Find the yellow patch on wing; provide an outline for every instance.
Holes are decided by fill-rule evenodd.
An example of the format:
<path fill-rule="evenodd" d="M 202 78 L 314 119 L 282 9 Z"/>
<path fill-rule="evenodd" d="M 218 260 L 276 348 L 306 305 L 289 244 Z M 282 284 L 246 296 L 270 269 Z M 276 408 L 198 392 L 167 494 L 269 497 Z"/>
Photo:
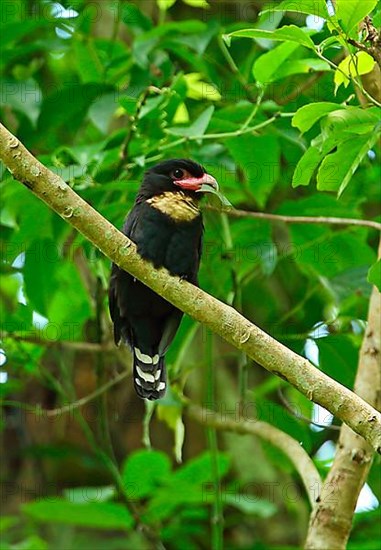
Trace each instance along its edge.
<path fill-rule="evenodd" d="M 176 222 L 189 222 L 197 218 L 200 214 L 197 204 L 192 198 L 179 191 L 180 192 L 167 192 L 153 197 L 147 201 L 151 206 L 173 219 Z"/>

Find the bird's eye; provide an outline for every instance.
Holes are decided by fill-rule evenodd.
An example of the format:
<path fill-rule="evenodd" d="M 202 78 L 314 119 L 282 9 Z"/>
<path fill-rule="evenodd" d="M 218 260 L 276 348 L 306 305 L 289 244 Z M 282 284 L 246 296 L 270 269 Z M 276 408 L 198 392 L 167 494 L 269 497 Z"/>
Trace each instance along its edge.
<path fill-rule="evenodd" d="M 184 171 L 180 169 L 176 169 L 173 171 L 173 175 L 175 179 L 181 179 L 184 175 Z"/>

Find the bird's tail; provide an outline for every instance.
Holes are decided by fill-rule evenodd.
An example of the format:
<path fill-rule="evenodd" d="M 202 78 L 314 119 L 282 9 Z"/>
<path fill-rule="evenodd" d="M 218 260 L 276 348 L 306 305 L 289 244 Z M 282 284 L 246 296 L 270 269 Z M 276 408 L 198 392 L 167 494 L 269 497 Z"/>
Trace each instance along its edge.
<path fill-rule="evenodd" d="M 140 397 L 151 400 L 156 400 L 161 398 L 165 395 L 167 382 L 166 381 L 166 371 L 165 367 L 164 356 L 160 356 L 156 354 L 152 356 L 143 353 L 135 346 L 133 350 L 134 356 L 133 373 L 135 390 Z"/>

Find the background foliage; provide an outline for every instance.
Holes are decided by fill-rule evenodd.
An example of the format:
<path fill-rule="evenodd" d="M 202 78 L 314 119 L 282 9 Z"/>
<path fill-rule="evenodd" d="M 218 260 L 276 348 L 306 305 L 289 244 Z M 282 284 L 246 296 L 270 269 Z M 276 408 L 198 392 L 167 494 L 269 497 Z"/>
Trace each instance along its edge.
<path fill-rule="evenodd" d="M 347 41 L 367 39 L 358 29 L 361 20 L 376 7 L 376 2 L 336 2 L 336 15 L 323 1 L 273 2 L 268 10 L 263 2 L 147 1 L 60 2 L 19 0 L 1 3 L 2 120 L 40 160 L 63 177 L 76 191 L 119 228 L 132 203 L 145 169 L 161 158 L 191 157 L 203 164 L 218 180 L 225 195 L 236 208 L 292 215 L 379 219 L 379 103 L 364 90 L 359 76 L 373 71 L 375 59 Z M 183 416 L 181 395 L 236 420 L 267 420 L 299 441 L 325 475 L 337 432 L 313 427 L 295 417 L 295 413 L 328 425 L 332 419 L 279 379 L 247 364 L 244 356 L 187 318 L 167 356 L 172 389 L 154 411 L 145 409 L 126 379 L 106 392 L 96 391 L 131 364 L 128 351 L 114 349 L 106 296 L 109 262 L 6 172 L 2 173 L 2 351 L 1 392 L 6 401 L 2 432 L 6 456 L 3 471 L 4 507 L 2 548 L 150 548 L 162 543 L 167 548 L 219 548 L 223 541 L 226 548 L 296 548 L 304 541 L 310 506 L 300 481 L 289 460 L 276 449 L 252 437 L 224 433 L 218 435 Z M 353 387 L 371 287 L 380 277 L 376 261 L 377 231 L 366 227 L 280 223 L 205 210 L 205 247 L 199 282 L 206 291 L 239 309 L 244 315 L 347 387 Z M 380 487 L 376 463 L 368 479 L 368 510 L 357 513 L 350 548 L 377 548 L 376 521 Z M 46 412 L 93 394 L 82 406 L 50 415 Z M 151 415 L 150 431 L 153 450 L 143 448 Z M 375 11 L 372 20 L 377 27 L 381 12 Z M 134 531 L 137 519 L 144 527 Z"/>

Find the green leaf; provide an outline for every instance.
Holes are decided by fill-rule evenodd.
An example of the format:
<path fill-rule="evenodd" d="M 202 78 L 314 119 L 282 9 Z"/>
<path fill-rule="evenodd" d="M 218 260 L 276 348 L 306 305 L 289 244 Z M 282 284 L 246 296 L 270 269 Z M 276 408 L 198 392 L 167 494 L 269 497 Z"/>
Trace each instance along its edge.
<path fill-rule="evenodd" d="M 115 95 L 113 92 L 108 94 L 100 95 L 93 103 L 90 108 L 88 114 L 90 119 L 93 123 L 103 134 L 108 134 L 112 120 L 115 115 L 116 110 L 118 105 L 117 106 Z"/>
<path fill-rule="evenodd" d="M 338 191 L 338 197 L 342 194 L 360 163 L 376 141 L 378 136 L 376 131 L 370 136 L 352 138 L 340 143 L 339 144 L 336 151 L 325 157 L 319 169 L 317 176 L 317 186 L 318 190 Z"/>
<path fill-rule="evenodd" d="M 305 105 L 299 109 L 295 114 L 292 119 L 292 126 L 296 127 L 303 133 L 309 130 L 317 121 L 328 113 L 340 109 L 344 109 L 345 107 L 335 103 L 327 102 L 318 102 Z"/>
<path fill-rule="evenodd" d="M 16 274 L 12 273 L 13 274 L 2 274 L 0 281 L 0 294 L 2 298 L 2 311 L 3 321 L 5 321 L 5 312 L 8 311 L 13 312 L 17 311 L 19 304 L 19 294 L 21 287 L 21 283 L 20 279 Z"/>
<path fill-rule="evenodd" d="M 373 13 L 372 16 L 373 25 L 377 28 L 381 27 L 381 8 L 380 8 Z"/>
<path fill-rule="evenodd" d="M 244 494 L 233 494 L 229 492 L 222 495 L 223 502 L 234 507 L 245 514 L 251 515 L 266 519 L 272 517 L 277 512 L 277 508 L 274 503 L 264 499 L 250 498 L 250 495 Z"/>
<path fill-rule="evenodd" d="M 87 40 L 80 37 L 74 34 L 75 39 L 72 42 L 73 51 L 77 64 L 77 71 L 82 83 L 102 82 L 103 78 L 103 68 L 93 41 L 89 39 Z"/>
<path fill-rule="evenodd" d="M 258 203 L 261 208 L 265 206 L 267 200 L 278 178 L 280 170 L 280 149 L 278 137 L 271 135 L 264 136 L 250 136 L 230 138 L 226 141 L 226 145 L 236 164 L 243 170 L 247 186 L 250 190 L 252 195 Z"/>
<path fill-rule="evenodd" d="M 127 113 L 128 115 L 132 115 L 135 114 L 137 103 L 137 99 L 136 97 L 128 96 L 127 95 L 119 98 L 119 103 Z"/>
<path fill-rule="evenodd" d="M 219 200 L 214 202 L 216 205 L 215 207 L 219 209 L 220 207 L 223 208 L 232 208 L 233 206 L 227 198 L 218 190 L 213 189 L 209 185 L 205 184 L 201 186 L 201 192 L 208 193 L 214 196 Z M 212 204 L 213 205 L 213 200 L 212 202 L 211 200 Z"/>
<path fill-rule="evenodd" d="M 160 10 L 166 10 L 173 6 L 176 2 L 178 0 L 157 0 L 157 4 Z"/>
<path fill-rule="evenodd" d="M 210 7 L 209 3 L 205 0 L 183 0 L 184 3 L 189 5 L 193 7 L 206 9 L 210 8 Z"/>
<path fill-rule="evenodd" d="M 214 106 L 210 106 L 202 112 L 192 125 L 188 127 L 176 127 L 168 128 L 167 131 L 169 133 L 175 135 L 194 138 L 203 136 L 208 126 L 214 111 Z"/>
<path fill-rule="evenodd" d="M 287 59 L 292 55 L 299 46 L 300 45 L 292 42 L 285 42 L 268 52 L 260 56 L 255 62 L 253 66 L 253 74 L 256 80 L 264 84 L 277 80 L 276 73 Z"/>
<path fill-rule="evenodd" d="M 357 230 L 356 234 L 352 232 L 350 240 L 345 233 L 332 233 L 327 228 L 320 226 L 297 226 L 290 227 L 290 231 L 295 252 L 295 260 L 302 269 L 308 274 L 309 278 L 314 277 L 322 277 L 331 279 L 340 275 L 341 276 L 346 271 L 365 266 L 371 265 L 375 260 L 375 255 L 373 250 L 364 242 L 367 232 Z M 365 282 L 366 272 L 361 276 Z"/>
<path fill-rule="evenodd" d="M 341 142 L 348 137 L 344 134 L 355 134 L 359 135 L 368 134 L 376 129 L 380 119 L 379 115 L 379 111 L 377 107 L 366 109 L 351 106 L 347 106 L 343 109 L 339 109 L 327 114 L 327 117 L 321 122 L 322 132 L 325 137 L 337 137 Z"/>
<path fill-rule="evenodd" d="M 350 301 L 354 299 L 358 300 L 358 298 L 363 299 L 366 304 L 369 300 L 371 291 L 371 286 L 367 280 L 367 276 L 369 269 L 369 265 L 373 261 L 369 252 L 363 244 L 361 254 L 362 258 L 359 259 L 357 266 L 346 269 L 336 275 L 328 281 L 326 281 L 327 288 L 328 288 L 333 292 L 336 304 L 342 304 L 346 301 Z M 356 242 L 361 246 L 360 239 Z"/>
<path fill-rule="evenodd" d="M 51 148 L 56 142 L 57 146 L 74 135 L 84 122 L 84 118 L 93 102 L 102 95 L 113 91 L 113 87 L 94 83 L 80 84 L 64 84 L 61 89 L 57 89 L 44 99 L 41 107 L 41 111 L 38 123 L 38 129 L 42 139 L 48 137 L 55 142 L 51 144 Z"/>
<path fill-rule="evenodd" d="M 348 550 L 379 550 L 379 530 L 380 510 L 378 505 L 373 509 L 354 514 L 354 528 L 351 537 L 352 541 L 348 546 Z M 372 467 L 379 473 L 381 469 L 378 457 L 375 457 Z M 376 493 L 377 498 L 379 499 L 379 489 Z M 378 475 L 378 480 L 380 480 L 380 475 Z"/>
<path fill-rule="evenodd" d="M 119 7 L 120 12 L 123 23 L 128 27 L 137 29 L 140 31 L 149 31 L 152 27 L 152 21 L 146 15 L 142 13 L 136 5 L 131 2 L 123 2 Z"/>
<path fill-rule="evenodd" d="M 344 31 L 348 33 L 367 15 L 377 6 L 377 0 L 336 0 L 335 7 L 337 19 L 339 20 Z"/>
<path fill-rule="evenodd" d="M 211 455 L 208 451 L 190 460 L 175 472 L 173 476 L 174 483 L 183 482 L 189 483 L 191 485 L 195 484 L 200 486 L 204 483 L 212 481 L 214 476 L 213 471 L 213 460 Z M 228 472 L 230 465 L 230 459 L 226 454 L 220 453 L 218 455 L 218 471 L 220 479 Z"/>
<path fill-rule="evenodd" d="M 87 487 L 72 487 L 63 491 L 65 497 L 69 502 L 79 504 L 79 503 L 98 502 L 106 502 L 116 497 L 116 490 L 114 486 L 103 486 L 97 487 L 89 486 Z"/>
<path fill-rule="evenodd" d="M 187 87 L 187 93 L 186 95 L 192 99 L 198 100 L 221 101 L 221 95 L 213 84 L 205 82 L 201 80 L 202 76 L 201 73 L 189 73 L 184 75 L 184 79 L 186 83 Z"/>
<path fill-rule="evenodd" d="M 287 25 L 273 31 L 258 29 L 246 29 L 235 31 L 225 36 L 230 37 L 235 37 L 256 38 L 279 41 L 286 42 L 294 42 L 310 49 L 315 50 L 315 46 L 312 40 L 306 31 L 294 25 Z"/>
<path fill-rule="evenodd" d="M 180 104 L 176 110 L 174 115 L 172 121 L 175 124 L 180 124 L 189 123 L 190 120 L 189 113 L 186 106 L 184 102 Z"/>
<path fill-rule="evenodd" d="M 301 59 L 290 59 L 285 61 L 278 69 L 274 74 L 272 79 L 273 81 L 290 76 L 294 74 L 299 74 L 308 73 L 314 71 L 330 71 L 331 69 L 329 65 L 326 61 L 320 59 L 310 58 L 305 58 Z"/>
<path fill-rule="evenodd" d="M 335 197 L 330 194 L 322 193 L 314 193 L 307 197 L 296 200 L 285 200 L 276 210 L 277 214 L 291 215 L 318 216 L 324 211 L 324 215 L 335 217 L 361 218 L 361 211 L 355 203 L 345 204 L 341 201 L 337 201 Z"/>
<path fill-rule="evenodd" d="M 380 459 L 373 461 L 367 480 L 371 489 L 379 501 L 381 500 L 381 476 Z"/>
<path fill-rule="evenodd" d="M 130 530 L 133 524 L 133 518 L 125 506 L 117 503 L 107 503 L 103 502 L 95 503 L 75 503 L 69 502 L 59 499 L 50 500 L 46 499 L 29 503 L 22 506 L 22 510 L 30 517 L 39 522 L 54 523 L 101 529 L 117 529 Z"/>
<path fill-rule="evenodd" d="M 157 487 L 150 502 L 146 513 L 144 517 L 147 522 L 156 521 L 171 517 L 179 507 L 185 504 L 193 504 L 199 506 L 206 503 L 205 497 L 206 485 L 214 482 L 213 464 L 211 454 L 207 452 L 190 460 L 175 472 L 162 487 Z M 223 477 L 227 472 L 229 468 L 230 460 L 226 454 L 219 453 L 218 458 L 218 467 L 219 477 Z"/>
<path fill-rule="evenodd" d="M 162 452 L 151 450 L 141 450 L 130 455 L 125 462 L 122 471 L 122 478 L 127 491 L 131 495 L 130 499 L 142 498 L 154 493 L 157 487 L 170 477 L 171 465 L 169 458 Z"/>
<path fill-rule="evenodd" d="M 40 262 L 40 270 L 47 270 L 47 275 L 43 275 L 44 279 L 39 277 L 40 272 L 36 270 L 35 277 L 35 285 L 41 285 L 46 284 L 46 288 L 43 292 L 47 307 L 47 317 L 52 325 L 60 328 L 58 339 L 71 339 L 80 337 L 82 324 L 93 315 L 89 297 L 84 284 L 74 263 L 61 258 L 58 248 L 50 246 L 46 251 L 46 258 L 43 262 L 43 256 Z M 46 278 L 50 276 L 51 269 L 53 270 L 52 281 L 46 282 Z M 70 309 L 66 306 L 70 302 Z"/>
<path fill-rule="evenodd" d="M 292 184 L 293 187 L 303 186 L 307 186 L 310 182 L 315 171 L 320 163 L 323 159 L 325 155 L 319 148 L 315 146 L 311 146 L 302 156 L 299 161 L 296 167 L 293 175 Z"/>
<path fill-rule="evenodd" d="M 18 523 L 19 519 L 17 516 L 7 516 L 3 515 L 5 516 L 0 517 L 0 533 L 3 533 Z"/>
<path fill-rule="evenodd" d="M 182 463 L 182 452 L 185 435 L 185 430 L 182 416 L 183 412 L 182 407 L 178 404 L 170 405 L 158 403 L 156 410 L 157 417 L 162 421 L 166 423 L 167 425 L 174 433 L 175 442 L 174 447 L 175 458 L 178 463 Z M 167 395 L 166 399 L 171 397 Z"/>
<path fill-rule="evenodd" d="M 273 2 L 269 4 L 269 7 L 264 9 L 261 13 L 264 13 L 274 11 L 287 11 L 308 14 L 314 15 L 325 19 L 329 18 L 326 4 L 324 0 L 300 0 L 296 1 L 292 0 L 285 0 L 277 4 Z"/>
<path fill-rule="evenodd" d="M 353 386 L 357 366 L 358 354 L 359 350 L 354 344 L 351 338 L 346 335 L 330 335 L 326 337 L 316 339 L 315 341 L 319 349 L 319 365 L 322 371 L 347 387 L 352 388 Z"/>
<path fill-rule="evenodd" d="M 32 78 L 17 80 L 8 78 L 6 79 L 0 79 L 0 85 L 3 91 L 0 97 L 0 106 L 6 106 L 14 109 L 28 117 L 34 126 L 36 125 L 40 112 L 42 96 L 38 83 Z M 33 93 L 25 93 L 25 90 L 29 90 Z"/>
<path fill-rule="evenodd" d="M 54 20 L 48 18 L 44 19 L 26 18 L 22 21 L 9 22 L 7 19 L 9 15 L 4 11 L 3 17 L 6 22 L 0 25 L 0 44 L 3 46 L 7 44 L 17 42 L 26 35 L 28 34 L 47 27 L 52 27 L 54 24 Z"/>
<path fill-rule="evenodd" d="M 18 231 L 14 235 L 12 239 L 12 244 L 18 244 L 20 248 L 18 252 L 15 245 L 14 248 L 16 255 L 25 249 L 32 241 L 40 239 L 53 239 L 52 214 L 48 207 L 34 196 L 30 192 L 26 187 L 12 184 L 2 188 L 2 199 L 8 203 L 8 207 L 9 213 L 17 220 L 18 226 Z M 39 224 L 35 224 L 36 220 L 39 220 Z"/>
<path fill-rule="evenodd" d="M 31 535 L 16 544 L 12 544 L 12 546 L 9 546 L 9 550 L 48 550 L 48 543 L 36 535 Z M 1 550 L 8 550 L 8 546 L 4 549 Z"/>
<path fill-rule="evenodd" d="M 338 67 L 335 71 L 334 77 L 335 87 L 335 94 L 342 83 L 346 87 L 350 84 L 350 79 L 361 75 L 366 74 L 372 71 L 376 61 L 367 53 L 363 51 L 348 56 L 339 63 Z"/>
<path fill-rule="evenodd" d="M 206 31 L 207 27 L 205 23 L 199 20 L 188 20 L 164 23 L 141 35 L 140 35 L 136 41 L 136 45 L 141 48 L 143 43 L 150 40 L 153 48 L 154 45 L 153 38 L 163 37 L 169 34 L 202 34 Z"/>
<path fill-rule="evenodd" d="M 148 98 L 144 103 L 141 108 L 139 114 L 139 119 L 143 119 L 146 116 L 154 111 L 158 111 L 158 110 L 160 106 L 163 102 L 165 98 L 164 95 L 159 95 L 157 96 Z M 159 113 L 155 113 L 156 117 Z"/>
<path fill-rule="evenodd" d="M 33 307 L 41 314 L 47 317 L 50 304 L 58 288 L 57 281 L 57 269 L 59 266 L 59 255 L 56 243 L 50 240 L 45 239 L 43 240 L 35 240 L 28 249 L 25 254 L 24 279 L 26 296 L 30 300 Z"/>
<path fill-rule="evenodd" d="M 379 290 L 381 293 L 381 259 L 380 259 L 374 264 L 373 264 L 369 270 L 367 279 L 369 283 L 370 283 L 376 286 Z"/>
<path fill-rule="evenodd" d="M 307 452 L 311 449 L 311 431 L 304 425 L 289 411 L 285 410 L 283 406 L 266 398 L 267 397 L 261 398 L 258 395 L 256 398 L 254 410 L 257 417 L 266 422 L 266 421 L 277 426 L 277 428 L 288 434 L 301 443 Z M 284 456 L 282 452 L 280 456 Z"/>

